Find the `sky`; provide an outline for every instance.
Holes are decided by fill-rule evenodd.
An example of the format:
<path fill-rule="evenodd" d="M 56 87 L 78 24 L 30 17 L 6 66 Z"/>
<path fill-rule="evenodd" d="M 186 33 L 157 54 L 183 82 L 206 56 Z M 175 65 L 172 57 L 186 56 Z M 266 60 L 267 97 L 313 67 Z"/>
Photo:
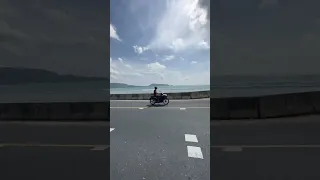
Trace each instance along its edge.
<path fill-rule="evenodd" d="M 299 0 L 214 0 L 211 3 L 211 51 L 212 55 L 211 68 L 211 76 L 224 75 L 288 75 L 311 74 L 320 74 L 320 13 L 319 9 L 320 5 L 320 1 L 316 0 L 309 0 L 307 1 Z"/>
<path fill-rule="evenodd" d="M 116 83 L 124 83 L 134 85 L 148 85 L 154 83 L 176 85 L 206 85 L 210 84 L 210 33 L 209 0 L 204 1 L 192 0 L 136 0 L 132 1 L 124 0 L 111 0 L 110 5 L 110 81 Z"/>
<path fill-rule="evenodd" d="M 0 0 L 0 66 L 26 67 L 44 69 L 64 74 L 70 74 L 86 76 L 111 77 L 111 82 L 117 82 L 147 85 L 151 83 L 184 84 L 209 84 L 209 76 L 224 75 L 239 75 L 310 74 L 319 74 L 320 60 L 320 13 L 318 9 L 320 1 L 314 0 L 305 1 L 301 0 L 204 0 L 199 2 L 192 0 L 113 0 L 109 2 L 104 0 L 80 0 L 76 3 L 72 0 Z M 211 46 L 209 50 L 209 39 L 211 39 Z"/>
<path fill-rule="evenodd" d="M 0 0 L 0 66 L 21 67 L 43 69 L 52 71 L 63 74 L 71 74 L 85 76 L 110 77 L 109 68 L 109 2 L 105 0 L 80 0 L 76 1 L 70 0 L 27 0 Z"/>

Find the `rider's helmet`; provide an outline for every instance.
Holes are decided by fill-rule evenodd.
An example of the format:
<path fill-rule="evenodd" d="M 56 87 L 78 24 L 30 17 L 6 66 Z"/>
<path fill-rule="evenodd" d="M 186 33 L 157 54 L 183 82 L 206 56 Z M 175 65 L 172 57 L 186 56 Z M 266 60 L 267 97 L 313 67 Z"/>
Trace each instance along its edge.
<path fill-rule="evenodd" d="M 157 87 L 154 88 L 157 89 Z"/>

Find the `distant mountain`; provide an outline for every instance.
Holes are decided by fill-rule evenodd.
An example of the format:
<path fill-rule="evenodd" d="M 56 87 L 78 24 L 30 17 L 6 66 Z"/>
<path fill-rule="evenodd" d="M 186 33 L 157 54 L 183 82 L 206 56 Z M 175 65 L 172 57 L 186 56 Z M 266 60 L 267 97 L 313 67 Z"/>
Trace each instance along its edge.
<path fill-rule="evenodd" d="M 171 86 L 167 84 L 151 84 L 148 86 L 144 86 L 130 85 L 123 83 L 110 83 L 110 88 L 120 88 L 135 87 L 148 87 L 163 86 Z"/>
<path fill-rule="evenodd" d="M 138 86 L 130 85 L 123 83 L 110 83 L 110 88 L 120 88 L 135 87 L 140 87 Z"/>
<path fill-rule="evenodd" d="M 152 87 L 157 86 L 171 86 L 167 84 L 151 84 L 148 86 L 154 86 Z"/>
<path fill-rule="evenodd" d="M 86 77 L 70 75 L 61 75 L 57 73 L 45 70 L 37 69 L 20 68 L 6 67 L 0 67 L 0 84 L 3 85 L 17 84 L 34 83 L 44 83 L 65 82 L 76 82 L 97 81 L 105 81 L 109 82 L 109 78 L 91 77 Z"/>

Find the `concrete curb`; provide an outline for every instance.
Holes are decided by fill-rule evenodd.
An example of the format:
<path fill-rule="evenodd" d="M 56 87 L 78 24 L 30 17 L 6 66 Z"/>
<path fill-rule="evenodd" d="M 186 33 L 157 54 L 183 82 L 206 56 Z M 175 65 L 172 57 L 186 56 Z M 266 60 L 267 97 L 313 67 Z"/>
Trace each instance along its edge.
<path fill-rule="evenodd" d="M 39 121 L 44 120 L 48 121 L 52 120 L 65 121 L 110 121 L 109 115 L 109 111 L 110 103 L 108 102 L 73 102 L 67 102 L 63 103 L 4 103 L 0 104 L 0 120 L 3 121 L 11 120 L 28 121 L 30 120 L 35 121 Z"/>
<path fill-rule="evenodd" d="M 316 114 L 320 114 L 320 92 L 307 92 L 303 93 L 298 93 L 275 95 L 264 96 L 258 97 L 246 97 L 224 98 L 210 98 L 210 114 L 211 120 L 226 120 L 249 119 L 259 119 L 274 118 L 289 117 L 305 115 Z"/>
<path fill-rule="evenodd" d="M 0 103 L 0 121 L 57 121 L 61 122 L 66 121 L 110 121 L 110 104 L 109 100 L 105 102 L 41 102 L 19 103 Z M 168 94 L 170 99 L 192 99 L 209 98 L 210 91 L 201 91 L 199 92 L 171 93 Z M 150 98 L 150 94 L 116 94 L 110 95 L 110 100 L 147 100 Z"/>
<path fill-rule="evenodd" d="M 210 98 L 210 114 L 211 120 L 215 120 L 260 119 L 290 117 L 313 114 L 320 114 L 320 91 L 318 92 L 314 92 L 296 93 L 255 97 L 214 98 Z M 0 103 L 0 121 L 8 121 L 12 120 L 25 121 L 42 121 L 40 120 L 49 121 L 110 121 L 110 102 L 106 101 L 107 102 L 65 102 L 43 103 Z M 201 99 L 210 97 L 210 91 L 201 91 L 197 92 L 175 93 L 169 93 L 168 95 L 170 99 Z M 151 94 L 115 94 L 110 96 L 110 100 L 148 100 Z"/>

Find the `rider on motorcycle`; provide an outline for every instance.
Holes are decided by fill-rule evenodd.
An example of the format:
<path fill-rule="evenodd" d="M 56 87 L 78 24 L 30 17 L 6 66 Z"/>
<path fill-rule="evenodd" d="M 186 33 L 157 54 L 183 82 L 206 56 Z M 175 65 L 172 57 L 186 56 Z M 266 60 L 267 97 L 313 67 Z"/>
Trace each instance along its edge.
<path fill-rule="evenodd" d="M 154 94 L 153 92 L 154 96 L 155 97 L 156 97 L 158 101 L 159 99 L 157 91 L 157 87 L 154 88 Z"/>
<path fill-rule="evenodd" d="M 167 105 L 169 102 L 169 100 L 166 94 L 160 93 L 158 95 L 157 91 L 157 87 L 154 87 L 153 97 L 152 95 L 150 98 L 150 102 L 153 106 L 156 103 L 164 103 L 164 105 Z"/>

